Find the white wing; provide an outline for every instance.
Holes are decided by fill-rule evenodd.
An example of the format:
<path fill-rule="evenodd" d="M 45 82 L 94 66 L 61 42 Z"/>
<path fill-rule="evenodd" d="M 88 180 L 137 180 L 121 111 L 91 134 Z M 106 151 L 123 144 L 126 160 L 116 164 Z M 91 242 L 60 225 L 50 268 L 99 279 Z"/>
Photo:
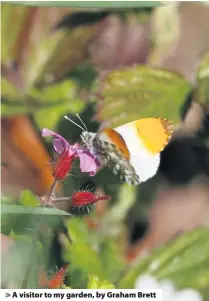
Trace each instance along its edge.
<path fill-rule="evenodd" d="M 122 126 L 121 126 L 114 129 L 116 131 L 122 136 L 125 141 L 125 142 L 130 154 L 130 162 L 140 179 L 140 182 L 144 182 L 155 175 L 156 174 L 159 167 L 160 161 L 160 153 L 154 154 L 148 151 L 139 137 L 140 136 L 136 136 L 135 132 L 132 126 L 132 124 L 127 124 Z"/>

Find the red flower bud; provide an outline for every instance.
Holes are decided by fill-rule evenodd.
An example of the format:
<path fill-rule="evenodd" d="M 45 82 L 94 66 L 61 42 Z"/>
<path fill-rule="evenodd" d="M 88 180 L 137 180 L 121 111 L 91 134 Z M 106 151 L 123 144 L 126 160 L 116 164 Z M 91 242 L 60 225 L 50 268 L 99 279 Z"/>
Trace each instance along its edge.
<path fill-rule="evenodd" d="M 62 287 L 64 280 L 65 274 L 68 268 L 69 264 L 69 262 L 67 262 L 52 278 L 48 283 L 48 288 L 51 289 L 58 289 Z"/>
<path fill-rule="evenodd" d="M 98 196 L 91 192 L 87 191 L 80 191 L 72 194 L 71 198 L 72 202 L 72 206 L 74 207 L 78 207 L 85 206 L 96 203 L 97 201 L 104 200 L 109 200 L 112 198 L 109 196 Z"/>
<path fill-rule="evenodd" d="M 68 174 L 71 169 L 73 161 L 75 158 L 75 154 L 69 151 L 67 147 L 66 149 L 63 149 L 63 150 L 56 161 L 53 168 L 53 175 L 56 180 L 64 180 L 65 178 Z"/>

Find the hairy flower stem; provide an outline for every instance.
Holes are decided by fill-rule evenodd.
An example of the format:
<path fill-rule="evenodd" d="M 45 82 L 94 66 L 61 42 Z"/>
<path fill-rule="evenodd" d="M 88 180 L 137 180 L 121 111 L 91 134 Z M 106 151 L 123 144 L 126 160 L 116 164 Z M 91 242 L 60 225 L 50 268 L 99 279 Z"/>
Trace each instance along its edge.
<path fill-rule="evenodd" d="M 66 201 L 67 202 L 71 202 L 71 198 L 69 197 L 55 197 L 57 198 L 52 198 L 52 203 L 65 202 Z"/>
<path fill-rule="evenodd" d="M 51 199 L 52 203 L 52 205 L 55 205 L 59 203 L 60 202 L 67 202 L 69 204 L 68 211 L 69 212 L 71 212 L 72 206 L 72 198 L 70 197 L 56 197 Z"/>
<path fill-rule="evenodd" d="M 58 183 L 58 182 L 55 178 L 54 180 L 48 194 L 47 199 L 47 204 L 51 206 L 52 206 L 52 198 L 54 194 L 56 187 L 56 186 Z"/>

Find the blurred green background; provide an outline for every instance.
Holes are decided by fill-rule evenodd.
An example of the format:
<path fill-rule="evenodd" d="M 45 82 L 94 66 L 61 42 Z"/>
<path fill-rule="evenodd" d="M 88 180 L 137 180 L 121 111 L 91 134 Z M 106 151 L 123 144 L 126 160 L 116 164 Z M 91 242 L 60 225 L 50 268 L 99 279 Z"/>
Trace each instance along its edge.
<path fill-rule="evenodd" d="M 148 7 L 142 2 L 135 7 L 117 8 L 103 7 L 89 8 L 63 6 L 61 2 L 53 6 L 43 6 L 2 3 L 1 109 L 1 126 L 2 130 L 1 141 L 2 156 L 1 161 L 1 187 L 2 279 L 2 287 L 16 288 L 27 287 L 37 288 L 40 268 L 50 277 L 67 261 L 71 261 L 67 274 L 66 286 L 73 288 L 134 288 L 137 277 L 144 274 L 153 275 L 157 280 L 168 279 L 172 280 L 177 289 L 196 288 L 206 301 L 209 295 L 209 242 L 208 238 L 209 194 L 209 16 L 208 4 L 196 2 L 182 3 L 154 3 Z M 41 130 L 46 127 L 59 133 L 71 143 L 80 142 L 81 130 L 63 118 L 65 114 L 78 123 L 77 112 L 89 130 L 94 132 L 108 125 L 114 127 L 142 117 L 164 117 L 172 121 L 176 127 L 174 137 L 162 154 L 159 172 L 154 178 L 137 187 L 129 186 L 118 179 L 110 170 L 103 168 L 92 178 L 79 171 L 78 164 L 74 165 L 70 175 L 57 189 L 56 196 L 70 196 L 74 191 L 91 189 L 97 194 L 111 195 L 112 201 L 100 201 L 88 216 L 77 213 L 75 217 L 69 216 L 67 203 L 61 204 L 55 209 L 41 208 L 37 198 L 46 195 L 53 181 L 52 173 L 53 148 L 50 139 L 42 140 Z M 43 230 L 36 230 L 44 223 Z M 151 265 L 158 260 L 157 266 Z"/>

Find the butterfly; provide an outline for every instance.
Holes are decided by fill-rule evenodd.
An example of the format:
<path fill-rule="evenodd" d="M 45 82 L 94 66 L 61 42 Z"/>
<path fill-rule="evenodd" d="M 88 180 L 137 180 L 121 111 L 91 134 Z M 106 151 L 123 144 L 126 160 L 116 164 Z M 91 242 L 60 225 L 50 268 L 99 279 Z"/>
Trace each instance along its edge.
<path fill-rule="evenodd" d="M 87 147 L 89 151 L 95 155 L 104 165 L 112 169 L 114 174 L 118 174 L 121 179 L 125 180 L 128 184 L 137 185 L 150 179 L 157 173 L 160 162 L 160 154 L 168 143 L 173 133 L 173 125 L 169 120 L 162 118 L 145 118 L 130 122 L 115 128 L 107 128 L 96 133 L 91 133 L 85 128 L 81 134 L 81 138 L 83 142 Z M 66 115 L 65 118 L 71 121 Z"/>

